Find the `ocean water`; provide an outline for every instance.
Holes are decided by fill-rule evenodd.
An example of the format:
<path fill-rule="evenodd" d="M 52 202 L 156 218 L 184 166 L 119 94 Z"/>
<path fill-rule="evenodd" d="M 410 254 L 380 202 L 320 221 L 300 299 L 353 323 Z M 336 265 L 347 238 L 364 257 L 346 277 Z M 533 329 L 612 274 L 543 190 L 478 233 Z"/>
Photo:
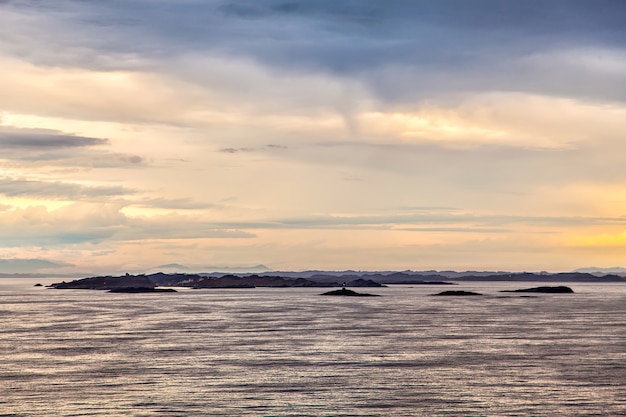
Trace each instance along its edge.
<path fill-rule="evenodd" d="M 85 290 L 56 290 L 33 286 L 34 280 L 0 279 L 0 416 L 510 416 L 626 416 L 626 284 L 570 284 L 576 294 L 540 294 L 532 298 L 498 292 L 502 289 L 524 288 L 539 285 L 535 283 L 465 283 L 452 288 L 483 292 L 484 297 L 430 297 L 434 293 L 451 288 L 438 286 L 401 286 L 357 290 L 382 295 L 378 297 L 321 297 L 322 289 L 258 289 L 182 290 L 178 293 L 118 294 Z"/>

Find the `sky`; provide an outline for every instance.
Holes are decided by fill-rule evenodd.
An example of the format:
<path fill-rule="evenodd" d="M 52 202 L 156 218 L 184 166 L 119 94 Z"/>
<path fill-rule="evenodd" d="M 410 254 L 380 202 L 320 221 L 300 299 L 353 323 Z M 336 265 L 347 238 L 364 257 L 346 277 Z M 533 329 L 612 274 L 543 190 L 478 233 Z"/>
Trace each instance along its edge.
<path fill-rule="evenodd" d="M 0 272 L 89 272 L 146 271 L 175 262 L 192 270 L 263 265 L 275 270 L 457 270 L 566 271 L 582 267 L 626 266 L 626 3 L 622 0 L 301 0 L 0 0 Z"/>

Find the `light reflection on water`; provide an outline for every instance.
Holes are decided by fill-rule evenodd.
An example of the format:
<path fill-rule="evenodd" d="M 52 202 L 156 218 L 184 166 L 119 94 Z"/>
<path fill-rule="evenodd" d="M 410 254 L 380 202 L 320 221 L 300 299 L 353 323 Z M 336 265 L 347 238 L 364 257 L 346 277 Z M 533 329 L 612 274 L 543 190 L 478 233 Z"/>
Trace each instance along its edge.
<path fill-rule="evenodd" d="M 375 298 L 319 297 L 320 289 L 290 289 L 184 290 L 178 293 L 142 294 L 113 294 L 99 291 L 34 288 L 31 281 L 0 280 L 0 416 L 509 416 L 626 416 L 626 285 L 571 284 L 576 293 L 523 297 L 498 293 L 498 289 L 534 286 L 530 283 L 464 283 L 455 288 L 482 291 L 486 297 L 429 297 L 443 288 L 434 286 L 396 287 L 359 290 L 383 295 Z"/>

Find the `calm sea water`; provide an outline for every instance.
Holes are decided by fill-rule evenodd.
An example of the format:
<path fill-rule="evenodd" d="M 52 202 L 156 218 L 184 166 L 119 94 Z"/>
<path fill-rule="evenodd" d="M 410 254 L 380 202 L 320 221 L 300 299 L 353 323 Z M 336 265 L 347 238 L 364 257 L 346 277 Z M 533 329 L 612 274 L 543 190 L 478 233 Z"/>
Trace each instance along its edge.
<path fill-rule="evenodd" d="M 35 287 L 32 280 L 0 279 L 0 416 L 504 416 L 626 416 L 626 285 L 570 284 L 576 294 L 529 297 L 498 293 L 500 289 L 537 286 L 533 283 L 465 283 L 453 288 L 484 292 L 484 297 L 432 297 L 428 295 L 451 287 L 407 286 L 359 290 L 382 295 L 370 298 L 320 297 L 321 289 L 183 290 L 177 293 L 147 294 L 117 294 L 85 290 L 58 290 Z"/>

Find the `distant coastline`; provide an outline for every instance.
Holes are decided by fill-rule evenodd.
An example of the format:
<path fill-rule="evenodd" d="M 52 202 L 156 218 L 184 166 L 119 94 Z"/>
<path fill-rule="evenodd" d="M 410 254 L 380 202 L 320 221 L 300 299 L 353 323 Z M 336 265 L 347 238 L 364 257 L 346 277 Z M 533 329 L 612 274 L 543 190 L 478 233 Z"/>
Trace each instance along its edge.
<path fill-rule="evenodd" d="M 626 269 L 617 267 L 611 268 L 582 268 L 568 272 L 552 272 L 476 271 L 428 270 L 422 271 L 405 270 L 401 271 L 374 271 L 352 270 L 335 271 L 317 270 L 293 271 L 278 271 L 272 270 L 262 265 L 255 266 L 256 270 L 239 270 L 244 268 L 222 268 L 210 269 L 206 272 L 193 272 L 190 268 L 177 264 L 162 265 L 163 269 L 149 268 L 143 271 L 113 272 L 103 275 L 99 275 L 88 272 L 54 273 L 30 272 L 3 272 L 0 268 L 0 278 L 39 278 L 80 279 L 87 277 L 108 276 L 129 276 L 168 277 L 172 279 L 215 279 L 225 277 L 276 277 L 286 280 L 300 278 L 321 283 L 327 283 L 331 282 L 340 283 L 359 280 L 371 280 L 381 284 L 452 284 L 457 281 L 523 281 L 546 282 L 605 282 L 626 283 Z"/>

